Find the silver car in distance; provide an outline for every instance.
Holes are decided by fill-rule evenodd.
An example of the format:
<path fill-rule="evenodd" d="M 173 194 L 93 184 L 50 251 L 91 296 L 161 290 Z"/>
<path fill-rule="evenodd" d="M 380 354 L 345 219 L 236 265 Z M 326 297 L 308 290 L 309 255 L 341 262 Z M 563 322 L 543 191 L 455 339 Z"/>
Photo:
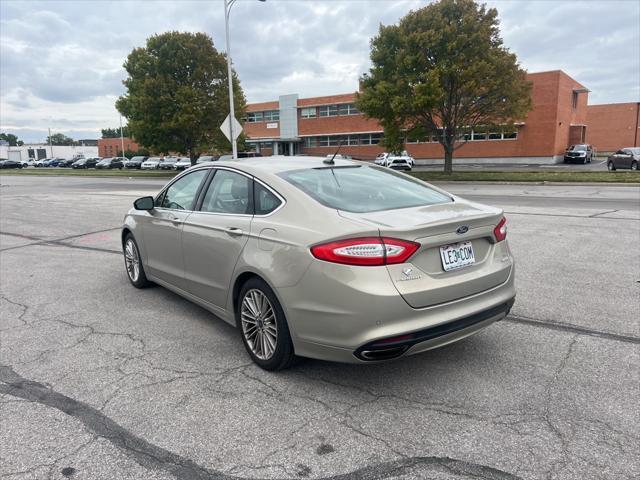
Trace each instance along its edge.
<path fill-rule="evenodd" d="M 139 198 L 125 217 L 122 238 L 126 270 L 133 286 L 141 288 L 155 282 L 198 304 L 238 328 L 249 356 L 263 369 L 276 370 L 288 367 L 296 356 L 355 363 L 375 362 L 413 354 L 460 340 L 505 317 L 515 301 L 514 262 L 506 240 L 507 230 L 502 210 L 467 201 L 404 174 L 371 164 L 342 159 L 331 160 L 305 156 L 256 158 L 200 164 L 175 177 L 157 196 Z"/>

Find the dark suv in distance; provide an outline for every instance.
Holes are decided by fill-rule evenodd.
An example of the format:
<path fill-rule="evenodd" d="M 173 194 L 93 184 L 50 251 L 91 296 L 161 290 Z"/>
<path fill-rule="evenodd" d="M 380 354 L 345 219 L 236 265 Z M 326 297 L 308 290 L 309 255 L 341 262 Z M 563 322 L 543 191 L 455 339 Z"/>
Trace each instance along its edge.
<path fill-rule="evenodd" d="M 120 157 L 113 157 L 111 158 L 105 158 L 98 162 L 95 166 L 96 169 L 123 169 L 123 163 Z"/>
<path fill-rule="evenodd" d="M 574 145 L 571 145 L 569 149 L 565 152 L 564 157 L 564 163 L 573 163 L 575 162 L 584 164 L 591 163 L 593 155 L 593 149 L 591 145 L 587 144 L 578 144 Z"/>
<path fill-rule="evenodd" d="M 71 166 L 72 169 L 83 169 L 94 168 L 100 159 L 96 158 L 87 158 L 85 159 L 80 159 L 73 163 Z"/>

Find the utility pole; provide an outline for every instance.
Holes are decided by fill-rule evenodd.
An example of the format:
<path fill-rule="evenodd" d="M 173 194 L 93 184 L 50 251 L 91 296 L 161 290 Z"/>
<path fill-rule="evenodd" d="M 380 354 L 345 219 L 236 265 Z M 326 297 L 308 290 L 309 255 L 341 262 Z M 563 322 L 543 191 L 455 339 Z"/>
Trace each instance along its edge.
<path fill-rule="evenodd" d="M 122 115 L 120 115 L 120 121 L 121 139 L 121 153 L 122 157 L 125 157 L 124 150 L 123 130 L 122 121 Z"/>

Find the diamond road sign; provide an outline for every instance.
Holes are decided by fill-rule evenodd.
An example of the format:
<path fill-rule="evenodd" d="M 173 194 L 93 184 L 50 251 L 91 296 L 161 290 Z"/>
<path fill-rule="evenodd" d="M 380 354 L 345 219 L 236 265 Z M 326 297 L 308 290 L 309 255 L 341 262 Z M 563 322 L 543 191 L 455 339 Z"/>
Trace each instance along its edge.
<path fill-rule="evenodd" d="M 242 131 L 242 126 L 235 117 L 231 117 L 232 119 L 230 122 L 230 115 L 228 115 L 220 127 L 221 130 L 230 142 L 232 139 L 230 130 L 231 122 L 233 122 L 233 140 L 237 139 Z"/>

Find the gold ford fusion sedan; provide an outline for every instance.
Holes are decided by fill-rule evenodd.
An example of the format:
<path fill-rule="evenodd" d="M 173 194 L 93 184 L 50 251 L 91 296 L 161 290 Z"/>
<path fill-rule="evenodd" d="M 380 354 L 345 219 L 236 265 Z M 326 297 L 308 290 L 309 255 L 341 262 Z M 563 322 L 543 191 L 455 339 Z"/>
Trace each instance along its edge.
<path fill-rule="evenodd" d="M 155 282 L 204 307 L 238 328 L 249 355 L 258 366 L 271 371 L 288 367 L 296 356 L 346 362 L 368 363 L 414 354 L 462 339 L 505 317 L 515 301 L 514 262 L 506 240 L 506 221 L 500 209 L 466 201 L 412 177 L 374 165 L 349 160 L 306 157 L 273 157 L 201 164 L 174 178 L 157 196 L 139 198 L 125 218 L 122 235 L 126 271 L 133 286 L 141 288 Z"/>

